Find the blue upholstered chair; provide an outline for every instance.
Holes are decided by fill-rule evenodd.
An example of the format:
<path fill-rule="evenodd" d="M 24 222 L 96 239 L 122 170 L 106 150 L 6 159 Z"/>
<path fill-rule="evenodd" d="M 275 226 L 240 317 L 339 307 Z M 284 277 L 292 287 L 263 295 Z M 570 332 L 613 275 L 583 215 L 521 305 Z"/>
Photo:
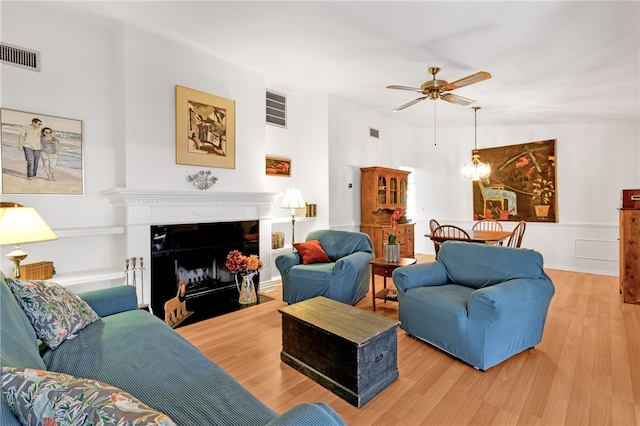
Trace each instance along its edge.
<path fill-rule="evenodd" d="M 369 261 L 373 259 L 373 247 L 369 236 L 365 233 L 330 230 L 319 230 L 308 233 L 305 241 L 318 240 L 331 262 L 303 264 L 299 252 L 293 252 L 280 255 L 276 259 L 276 265 L 282 276 L 283 301 L 290 303 L 294 303 L 318 296 L 323 296 L 352 306 L 365 296 L 369 289 L 370 271 Z"/>
<path fill-rule="evenodd" d="M 409 334 L 424 340 L 480 370 L 485 370 L 524 350 L 531 348 L 541 341 L 549 305 L 555 290 L 552 282 L 543 269 L 543 259 L 541 254 L 532 250 L 463 242 L 448 241 L 441 245 L 437 261 L 398 268 L 393 273 L 392 278 L 398 290 L 399 313 L 400 327 Z"/>

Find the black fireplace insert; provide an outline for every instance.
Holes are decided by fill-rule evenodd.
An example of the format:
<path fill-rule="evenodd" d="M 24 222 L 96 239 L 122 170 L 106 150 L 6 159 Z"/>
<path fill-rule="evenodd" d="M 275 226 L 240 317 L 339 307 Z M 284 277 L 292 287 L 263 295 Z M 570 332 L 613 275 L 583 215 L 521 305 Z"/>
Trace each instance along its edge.
<path fill-rule="evenodd" d="M 186 309 L 190 314 L 185 320 L 172 326 L 185 325 L 239 309 L 237 285 L 233 274 L 229 272 L 225 265 L 227 254 L 233 250 L 239 250 L 243 255 L 259 254 L 259 221 L 245 221 L 151 226 L 151 306 L 155 315 L 164 320 L 168 315 L 165 311 L 165 304 L 171 305 L 177 297 L 179 303 L 186 303 Z M 255 276 L 254 283 L 258 285 L 260 276 Z M 181 290 L 181 283 L 185 284 Z"/>

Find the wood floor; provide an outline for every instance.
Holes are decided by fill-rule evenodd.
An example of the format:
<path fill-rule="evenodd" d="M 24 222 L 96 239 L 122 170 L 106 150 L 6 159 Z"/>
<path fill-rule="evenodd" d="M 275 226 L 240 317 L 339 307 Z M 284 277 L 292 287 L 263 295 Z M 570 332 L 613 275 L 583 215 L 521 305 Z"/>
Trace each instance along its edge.
<path fill-rule="evenodd" d="M 399 379 L 362 408 L 355 408 L 302 374 L 280 361 L 281 339 L 281 319 L 277 309 L 283 306 L 280 287 L 268 294 L 276 300 L 177 329 L 177 331 L 233 376 L 260 400 L 276 412 L 281 413 L 302 402 L 325 401 L 350 425 L 640 425 L 640 305 L 621 304 L 617 278 L 555 270 L 548 270 L 557 290 L 550 307 L 542 342 L 533 349 L 519 354 L 485 372 L 480 372 L 424 343 L 406 335 L 403 330 L 398 330 L 398 357 Z M 397 319 L 397 303 L 378 303 L 377 314 Z M 355 306 L 371 311 L 371 298 L 369 294 Z M 419 256 L 419 263 L 430 260 L 430 256 Z"/>

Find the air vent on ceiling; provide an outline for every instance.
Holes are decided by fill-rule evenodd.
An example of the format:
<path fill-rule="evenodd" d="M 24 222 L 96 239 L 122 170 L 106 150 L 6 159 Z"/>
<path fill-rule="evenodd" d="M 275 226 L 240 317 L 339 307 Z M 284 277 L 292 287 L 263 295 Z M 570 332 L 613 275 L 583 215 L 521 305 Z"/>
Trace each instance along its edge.
<path fill-rule="evenodd" d="M 286 96 L 267 90 L 266 93 L 266 123 L 286 128 Z"/>
<path fill-rule="evenodd" d="M 0 62 L 40 72 L 40 54 L 39 52 L 26 49 L 4 43 L 0 43 Z"/>
<path fill-rule="evenodd" d="M 379 138 L 379 130 L 372 128 L 369 129 L 370 133 L 370 136 L 375 138 Z"/>

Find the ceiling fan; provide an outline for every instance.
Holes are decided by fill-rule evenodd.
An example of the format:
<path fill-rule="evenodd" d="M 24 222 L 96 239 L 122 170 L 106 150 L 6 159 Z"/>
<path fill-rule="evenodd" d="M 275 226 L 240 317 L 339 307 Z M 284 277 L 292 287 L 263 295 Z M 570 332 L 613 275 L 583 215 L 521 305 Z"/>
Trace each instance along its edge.
<path fill-rule="evenodd" d="M 399 85 L 391 85 L 386 88 L 393 89 L 415 91 L 424 95 L 398 107 L 393 110 L 394 112 L 402 110 L 426 99 L 430 99 L 435 100 L 439 98 L 448 102 L 465 107 L 474 104 L 476 101 L 453 94 L 447 92 L 472 84 L 480 82 L 491 78 L 491 74 L 481 71 L 450 83 L 444 80 L 437 80 L 436 75 L 441 69 L 437 67 L 430 67 L 429 72 L 433 77 L 433 79 L 425 82 L 419 88 Z"/>

